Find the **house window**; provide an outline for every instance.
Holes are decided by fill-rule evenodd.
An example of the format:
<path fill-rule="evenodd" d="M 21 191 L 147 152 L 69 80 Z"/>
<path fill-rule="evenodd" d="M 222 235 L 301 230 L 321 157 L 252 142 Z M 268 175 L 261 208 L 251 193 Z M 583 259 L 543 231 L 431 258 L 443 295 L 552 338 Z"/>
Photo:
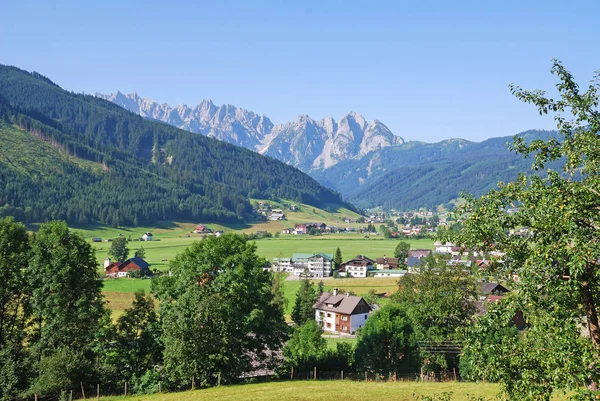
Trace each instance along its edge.
<path fill-rule="evenodd" d="M 327 317 L 330 318 L 331 316 L 331 314 L 329 313 L 327 313 Z"/>
<path fill-rule="evenodd" d="M 366 320 L 368 318 L 368 314 L 366 314 L 365 317 Z"/>

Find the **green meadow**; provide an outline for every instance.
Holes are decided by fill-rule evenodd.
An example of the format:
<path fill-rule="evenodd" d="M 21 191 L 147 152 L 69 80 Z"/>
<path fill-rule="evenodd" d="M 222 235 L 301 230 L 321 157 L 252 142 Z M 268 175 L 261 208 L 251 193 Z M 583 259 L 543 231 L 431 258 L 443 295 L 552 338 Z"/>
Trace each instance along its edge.
<path fill-rule="evenodd" d="M 298 401 L 329 401 L 336 399 L 347 401 L 414 401 L 416 396 L 427 396 L 437 400 L 444 393 L 452 393 L 452 401 L 469 401 L 474 399 L 493 400 L 500 390 L 499 385 L 490 383 L 444 382 L 416 382 L 408 381 L 386 382 L 364 382 L 344 380 L 329 381 L 289 381 L 215 387 L 206 389 L 175 393 L 169 393 L 127 397 L 128 400 L 135 401 L 147 400 L 153 401 L 265 401 L 293 400 Z M 554 401 L 567 400 L 565 395 L 552 397 Z M 108 397 L 102 399 L 111 400 L 124 399 L 122 397 Z"/>

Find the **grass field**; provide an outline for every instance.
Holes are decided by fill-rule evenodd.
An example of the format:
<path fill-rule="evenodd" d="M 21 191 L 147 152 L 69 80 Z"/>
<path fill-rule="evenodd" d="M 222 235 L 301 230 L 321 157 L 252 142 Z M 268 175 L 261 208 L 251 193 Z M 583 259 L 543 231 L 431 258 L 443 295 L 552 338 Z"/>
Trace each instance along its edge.
<path fill-rule="evenodd" d="M 142 246 L 145 251 L 145 258 L 151 265 L 152 269 L 167 270 L 169 262 L 195 241 L 202 240 L 199 236 L 191 233 L 196 224 L 192 223 L 162 222 L 152 226 L 124 227 L 88 226 L 84 228 L 72 228 L 80 232 L 93 244 L 99 265 L 99 273 L 104 275 L 103 264 L 110 247 L 110 242 L 91 242 L 92 238 L 99 237 L 103 240 L 115 238 L 121 235 L 131 239 L 128 245 L 131 257 Z M 348 233 L 317 236 L 299 236 L 283 235 L 278 238 L 262 239 L 255 241 L 258 255 L 271 260 L 275 257 L 290 257 L 294 252 L 334 253 L 339 246 L 344 260 L 360 254 L 374 258 L 392 254 L 399 241 L 375 235 L 366 238 L 361 234 Z M 324 221 L 328 224 L 339 224 L 343 217 L 358 217 L 353 212 L 345 210 L 332 213 L 301 204 L 299 212 L 288 212 L 288 221 L 258 223 L 250 226 L 226 226 L 215 224 L 207 224 L 210 228 L 227 232 L 243 232 L 265 230 L 267 226 L 278 231 L 285 227 L 293 226 L 295 222 L 316 221 Z M 117 315 L 130 306 L 134 291 L 142 289 L 149 293 L 150 280 L 129 279 L 105 280 L 103 292 L 108 302 L 108 306 Z M 338 288 L 354 292 L 359 295 L 366 294 L 371 288 L 380 293 L 389 293 L 395 291 L 397 279 L 335 279 L 325 280 L 326 290 Z M 285 281 L 284 290 L 288 302 L 286 313 L 289 317 L 300 281 Z M 433 239 L 407 239 L 412 248 L 433 248 Z M 153 233 L 153 242 L 134 241 L 148 231 Z M 276 227 L 271 224 L 276 223 L 280 225 Z"/>
<path fill-rule="evenodd" d="M 453 395 L 452 401 L 469 401 L 469 395 L 492 400 L 501 388 L 496 384 L 485 383 L 435 382 L 395 382 L 386 383 L 345 381 L 305 381 L 281 382 L 228 386 L 186 392 L 127 397 L 128 400 L 171 401 L 179 400 L 186 401 L 274 401 L 283 400 L 308 401 L 330 401 L 336 399 L 347 401 L 415 401 L 413 394 L 427 395 L 431 396 L 450 391 Z M 567 397 L 554 397 L 554 401 L 565 400 Z M 104 400 L 116 400 L 124 397 L 111 397 Z"/>

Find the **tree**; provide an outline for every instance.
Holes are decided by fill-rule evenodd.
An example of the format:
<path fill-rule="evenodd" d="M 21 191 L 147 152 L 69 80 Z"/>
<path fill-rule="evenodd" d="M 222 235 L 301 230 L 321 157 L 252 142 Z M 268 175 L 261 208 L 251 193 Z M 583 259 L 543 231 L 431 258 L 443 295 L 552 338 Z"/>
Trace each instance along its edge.
<path fill-rule="evenodd" d="M 334 259 L 335 269 L 339 269 L 340 268 L 342 263 L 343 263 L 341 250 L 339 249 L 341 248 L 337 247 L 335 252 Z"/>
<path fill-rule="evenodd" d="M 2 280 L 0 287 L 0 380 L 3 384 L 0 388 L 0 400 L 12 399 L 25 389 L 27 384 L 28 374 L 25 364 L 26 356 L 25 342 L 26 338 L 26 329 L 30 320 L 30 301 L 31 291 L 27 281 L 27 270 L 30 253 L 29 238 L 25 227 L 21 224 L 17 223 L 11 218 L 0 219 L 0 276 Z"/>
<path fill-rule="evenodd" d="M 296 327 L 290 339 L 285 346 L 283 351 L 286 365 L 294 368 L 300 371 L 312 370 L 326 355 L 327 349 L 327 345 L 326 341 L 322 336 L 322 330 L 314 319 L 308 321 L 302 325 Z"/>
<path fill-rule="evenodd" d="M 475 312 L 473 301 L 477 297 L 475 280 L 464 270 L 462 266 L 448 265 L 445 258 L 439 258 L 429 255 L 419 265 L 419 270 L 418 274 L 407 275 L 401 278 L 398 284 L 400 288 L 392 297 L 392 301 L 404 309 L 411 320 L 417 341 L 432 343 L 451 343 L 458 344 L 459 340 L 457 330 L 468 324 Z M 424 369 L 428 371 L 437 371 L 458 367 L 455 353 L 430 353 L 423 351 Z"/>
<path fill-rule="evenodd" d="M 171 382 L 179 386 L 190 383 L 192 377 L 202 386 L 215 385 L 219 374 L 224 382 L 237 379 L 242 374 L 256 368 L 253 364 L 257 363 L 263 367 L 271 361 L 272 352 L 279 350 L 287 336 L 288 327 L 285 322 L 281 305 L 274 301 L 272 274 L 263 270 L 266 260 L 256 255 L 256 244 L 248 242 L 244 237 L 232 234 L 226 234 L 219 237 L 207 237 L 203 241 L 195 243 L 178 255 L 170 264 L 171 276 L 164 276 L 153 280 L 152 287 L 160 301 L 160 313 L 162 321 L 162 340 L 164 344 L 164 372 Z"/>
<path fill-rule="evenodd" d="M 145 256 L 145 250 L 143 246 L 142 245 L 135 253 L 135 257 L 144 258 Z M 125 259 L 127 259 L 128 251 L 127 254 L 125 257 Z"/>
<path fill-rule="evenodd" d="M 102 283 L 97 272 L 97 263 L 93 249 L 80 234 L 70 232 L 65 222 L 54 221 L 42 224 L 31 242 L 32 251 L 28 279 L 32 290 L 31 303 L 33 322 L 31 341 L 32 353 L 41 358 L 38 367 L 40 374 L 33 384 L 33 388 L 64 389 L 64 380 L 72 379 L 69 385 L 73 386 L 86 375 L 79 371 L 79 367 L 89 362 L 96 334 L 106 313 L 101 294 Z M 55 376 L 48 376 L 45 365 L 50 366 L 60 366 L 65 376 L 56 377 L 60 385 L 54 388 L 51 382 Z"/>
<path fill-rule="evenodd" d="M 514 291 L 523 305 L 530 305 L 531 312 L 527 317 L 530 332 L 534 332 L 554 319 L 561 322 L 563 333 L 548 340 L 553 347 L 559 344 L 564 348 L 576 347 L 580 338 L 577 327 L 581 316 L 585 316 L 588 341 L 596 353 L 596 358 L 586 358 L 586 351 L 579 355 L 571 354 L 571 360 L 587 368 L 587 373 L 579 372 L 575 377 L 581 385 L 587 380 L 597 382 L 600 377 L 599 357 L 600 345 L 600 326 L 598 320 L 598 309 L 600 301 L 600 246 L 600 152 L 600 120 L 599 103 L 600 77 L 597 73 L 587 89 L 583 93 L 572 76 L 556 59 L 550 72 L 558 78 L 557 89 L 560 96 L 557 100 L 549 97 L 542 91 L 530 91 L 511 85 L 511 92 L 522 101 L 533 104 L 541 115 L 553 112 L 559 133 L 546 139 L 530 140 L 525 137 L 515 137 L 512 148 L 524 156 L 533 156 L 532 171 L 509 183 L 499 183 L 499 187 L 478 198 L 467 196 L 467 202 L 459 211 L 462 222 L 462 231 L 448 237 L 458 243 L 483 251 L 503 252 L 504 256 L 491 267 L 505 278 L 518 273 L 519 280 Z M 535 399 L 548 399 L 554 390 L 568 388 L 562 380 L 545 381 L 544 374 L 532 365 L 527 376 L 541 386 L 546 383 L 544 392 Z M 531 342 L 522 351 L 532 357 L 543 359 L 549 364 L 556 358 L 555 352 L 547 352 L 542 343 Z M 508 366 L 490 365 L 502 379 L 506 388 L 518 389 L 519 376 L 510 372 Z M 518 398 L 534 399 L 521 387 Z M 522 227 L 529 227 L 528 235 L 514 235 Z M 545 174 L 538 173 L 546 168 Z"/>
<path fill-rule="evenodd" d="M 93 340 L 100 321 L 105 312 L 101 293 L 102 282 L 97 272 L 97 263 L 93 249 L 80 234 L 70 232 L 65 222 L 54 221 L 42 224 L 32 240 L 32 258 L 30 262 L 29 280 L 32 290 L 31 306 L 35 325 L 32 346 L 42 354 L 61 347 L 67 347 L 77 350 L 88 349 Z"/>
<path fill-rule="evenodd" d="M 25 226 L 17 223 L 11 218 L 0 219 L 0 275 L 2 282 L 0 289 L 0 350 L 11 344 L 21 346 L 24 337 L 26 324 L 29 318 L 29 308 L 30 290 L 27 285 L 26 274 L 30 253 L 30 248 L 28 235 Z"/>
<path fill-rule="evenodd" d="M 418 366 L 418 347 L 409 318 L 401 307 L 392 304 L 388 304 L 376 312 L 368 319 L 363 328 L 359 330 L 355 354 L 356 362 L 359 368 L 380 374 L 401 373 L 412 373 L 416 371 Z"/>
<path fill-rule="evenodd" d="M 130 251 L 127 246 L 128 242 L 124 236 L 119 236 L 112 241 L 111 246 L 108 253 L 108 256 L 115 260 L 120 261 L 125 261 L 128 257 Z"/>
<path fill-rule="evenodd" d="M 310 320 L 315 320 L 315 313 L 313 309 L 313 306 L 317 300 L 318 295 L 316 292 L 314 284 L 311 281 L 307 271 L 302 279 L 301 284 L 296 295 L 295 302 L 291 316 L 292 320 L 300 327 Z"/>
<path fill-rule="evenodd" d="M 135 381 L 162 363 L 162 345 L 160 340 L 161 330 L 156 312 L 153 298 L 142 291 L 136 291 L 132 305 L 118 318 L 116 326 L 116 334 L 118 359 L 112 362 L 118 367 L 122 367 L 118 375 L 119 382 L 130 382 Z"/>
<path fill-rule="evenodd" d="M 402 241 L 400 242 L 399 242 L 395 249 L 394 253 L 394 257 L 398 259 L 399 264 L 406 266 L 406 260 L 408 256 L 410 249 L 410 244 L 406 242 Z"/>

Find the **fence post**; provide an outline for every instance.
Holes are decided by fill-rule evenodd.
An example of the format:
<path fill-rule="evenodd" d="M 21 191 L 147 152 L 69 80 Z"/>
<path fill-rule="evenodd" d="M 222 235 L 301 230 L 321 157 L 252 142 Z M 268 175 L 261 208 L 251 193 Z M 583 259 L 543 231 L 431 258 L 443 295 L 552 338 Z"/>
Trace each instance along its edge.
<path fill-rule="evenodd" d="M 83 384 L 80 380 L 80 384 L 82 393 L 82 398 L 85 399 L 86 399 L 85 393 L 84 390 Z"/>
<path fill-rule="evenodd" d="M 218 375 L 218 381 L 217 385 L 220 386 L 221 382 L 221 372 L 219 372 Z"/>
<path fill-rule="evenodd" d="M 191 386 L 192 386 L 191 389 L 194 390 L 195 390 L 195 381 L 194 377 L 192 377 Z"/>
<path fill-rule="evenodd" d="M 344 380 L 344 372 L 342 369 L 341 374 L 341 380 Z"/>
<path fill-rule="evenodd" d="M 161 381 L 159 381 L 158 384 L 158 392 L 161 393 Z"/>
<path fill-rule="evenodd" d="M 365 371 L 365 382 L 369 380 L 368 379 L 367 371 Z"/>
<path fill-rule="evenodd" d="M 454 377 L 454 381 L 458 380 L 457 379 L 456 372 L 456 368 L 453 368 Z"/>
<path fill-rule="evenodd" d="M 37 398 L 37 394 L 34 394 L 34 400 L 37 401 L 38 399 Z"/>
<path fill-rule="evenodd" d="M 317 377 L 316 374 L 316 365 L 313 370 L 314 372 L 314 379 L 315 381 Z"/>
<path fill-rule="evenodd" d="M 291 370 L 290 380 L 293 380 L 294 376 L 294 367 L 292 367 Z"/>
<path fill-rule="evenodd" d="M 73 390 L 71 390 L 70 393 L 70 401 L 72 401 L 73 397 Z"/>
<path fill-rule="evenodd" d="M 100 394 L 100 385 L 98 382 L 97 387 L 97 394 L 96 399 L 99 400 Z"/>
<path fill-rule="evenodd" d="M 125 382 L 124 387 L 124 396 L 127 396 L 127 382 Z"/>

